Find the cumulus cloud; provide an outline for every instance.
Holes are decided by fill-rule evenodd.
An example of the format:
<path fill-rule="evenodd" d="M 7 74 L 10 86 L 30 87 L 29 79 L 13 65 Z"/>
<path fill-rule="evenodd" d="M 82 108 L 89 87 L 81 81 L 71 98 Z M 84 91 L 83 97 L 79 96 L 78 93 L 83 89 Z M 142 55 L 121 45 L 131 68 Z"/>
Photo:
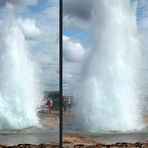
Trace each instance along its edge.
<path fill-rule="evenodd" d="M 64 35 L 63 38 L 63 50 L 64 56 L 63 77 L 64 75 L 63 82 L 63 94 L 66 95 L 73 95 L 73 91 L 74 89 L 73 87 L 78 78 L 83 64 L 86 56 L 86 52 L 88 51 L 88 44 L 85 34 L 89 31 L 89 29 L 92 17 L 93 11 L 93 1 L 87 0 L 63 0 L 64 8 L 64 16 L 63 23 L 64 21 L 65 34 L 66 34 L 68 30 L 68 33 L 71 33 L 71 37 L 69 36 Z M 85 45 L 87 48 L 86 48 L 82 45 L 80 41 L 82 41 Z M 82 38 L 83 36 L 83 40 Z"/>
<path fill-rule="evenodd" d="M 37 53 L 35 56 L 36 59 L 35 60 L 39 65 L 41 69 L 41 75 L 40 79 L 42 84 L 43 89 L 47 91 L 50 90 L 50 91 L 53 90 L 58 90 L 59 83 L 58 79 L 59 75 L 59 71 L 57 61 L 59 60 L 56 58 L 56 54 L 58 53 L 50 53 L 53 51 L 50 51 L 50 52 L 45 49 L 46 50 L 43 50 Z"/>
<path fill-rule="evenodd" d="M 81 67 L 85 58 L 86 51 L 87 51 L 82 45 L 79 41 L 75 41 L 75 40 L 68 36 L 64 35 L 63 38 L 63 49 L 64 55 L 63 72 L 63 77 L 64 75 L 63 82 L 63 91 L 64 95 L 72 95 L 73 89 L 74 84 L 77 79 L 78 76 L 80 72 Z"/>
<path fill-rule="evenodd" d="M 37 3 L 37 0 L 0 0 L 0 7 L 6 6 L 5 5 L 6 3 L 10 3 L 18 5 L 32 5 Z"/>
<path fill-rule="evenodd" d="M 70 37 L 64 35 L 63 38 L 64 56 L 66 59 L 70 61 L 79 62 L 83 60 L 85 55 L 85 50 L 83 46 L 78 42 L 74 41 L 75 40 L 70 39 Z"/>
<path fill-rule="evenodd" d="M 71 16 L 72 17 L 76 17 L 80 18 L 84 20 L 89 20 L 91 16 L 92 6 L 92 1 L 88 0 L 64 0 L 64 14 L 67 15 Z"/>
<path fill-rule="evenodd" d="M 92 5 L 93 5 L 92 1 L 88 0 L 64 0 L 64 25 L 67 26 L 79 28 L 79 27 L 82 28 L 86 28 L 88 25 L 92 15 Z"/>
<path fill-rule="evenodd" d="M 17 23 L 22 30 L 27 40 L 28 39 L 36 39 L 40 37 L 41 35 L 41 31 L 36 25 L 36 21 L 35 20 L 26 18 L 27 19 L 18 18 L 17 21 Z"/>
<path fill-rule="evenodd" d="M 32 56 L 32 61 L 34 61 L 39 68 L 40 70 L 39 74 L 39 78 L 41 83 L 41 86 L 44 91 L 50 91 L 59 90 L 59 58 L 58 49 L 59 47 L 58 42 L 59 42 L 58 38 L 59 34 L 58 29 L 59 25 L 58 24 L 59 4 L 59 0 L 48 0 L 44 1 L 40 0 L 37 5 L 33 6 L 33 10 L 32 7 L 20 7 L 20 5 L 15 9 L 14 10 L 14 14 L 16 14 L 16 22 L 22 30 L 27 40 L 28 46 Z"/>

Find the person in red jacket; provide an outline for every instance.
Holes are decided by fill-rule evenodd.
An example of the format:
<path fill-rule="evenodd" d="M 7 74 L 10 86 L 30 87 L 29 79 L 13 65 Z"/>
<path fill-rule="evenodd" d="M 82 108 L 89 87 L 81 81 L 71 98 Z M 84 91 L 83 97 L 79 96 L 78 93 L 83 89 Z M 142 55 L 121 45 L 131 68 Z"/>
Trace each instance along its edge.
<path fill-rule="evenodd" d="M 50 113 L 53 106 L 53 102 L 51 98 L 47 101 L 46 105 L 48 106 L 48 112 Z"/>

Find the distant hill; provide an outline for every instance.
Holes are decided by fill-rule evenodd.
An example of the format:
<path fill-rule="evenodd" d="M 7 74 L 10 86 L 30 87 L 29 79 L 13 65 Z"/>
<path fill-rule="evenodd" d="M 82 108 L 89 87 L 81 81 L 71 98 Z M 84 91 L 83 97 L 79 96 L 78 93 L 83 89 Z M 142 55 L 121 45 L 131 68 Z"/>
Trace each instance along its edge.
<path fill-rule="evenodd" d="M 45 91 L 44 94 L 45 99 L 47 99 L 51 98 L 55 100 L 59 100 L 59 95 L 60 97 L 59 92 L 60 91 Z"/>

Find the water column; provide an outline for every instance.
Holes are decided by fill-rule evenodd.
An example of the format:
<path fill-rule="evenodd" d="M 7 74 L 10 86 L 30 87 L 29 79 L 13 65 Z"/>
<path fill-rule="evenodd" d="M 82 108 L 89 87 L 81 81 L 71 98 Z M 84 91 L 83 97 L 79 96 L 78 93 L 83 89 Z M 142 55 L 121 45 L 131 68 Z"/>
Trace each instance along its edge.
<path fill-rule="evenodd" d="M 11 3 L 7 3 L 5 7 L 5 17 L 1 25 L 0 34 L 0 129 L 9 128 L 23 128 L 31 126 L 39 126 L 39 121 L 37 116 L 37 112 L 38 108 L 41 103 L 41 92 L 39 86 L 39 82 L 36 76 L 36 70 L 26 43 L 25 38 L 21 30 L 18 26 L 15 20 L 15 17 L 13 13 L 13 7 Z"/>
<path fill-rule="evenodd" d="M 136 35 L 137 31 L 136 18 L 136 1 L 122 0 L 94 0 L 94 8 L 92 26 L 92 48 L 88 54 L 84 65 L 82 69 L 81 76 L 79 80 L 79 86 L 76 92 L 75 96 L 77 99 L 76 115 L 79 122 L 79 127 L 81 124 L 84 130 L 92 132 L 107 131 L 127 131 L 140 130 L 143 126 L 141 123 L 141 119 L 139 106 L 140 100 L 139 102 L 140 96 L 138 88 L 139 83 L 138 74 L 140 62 L 140 47 L 139 42 Z"/>

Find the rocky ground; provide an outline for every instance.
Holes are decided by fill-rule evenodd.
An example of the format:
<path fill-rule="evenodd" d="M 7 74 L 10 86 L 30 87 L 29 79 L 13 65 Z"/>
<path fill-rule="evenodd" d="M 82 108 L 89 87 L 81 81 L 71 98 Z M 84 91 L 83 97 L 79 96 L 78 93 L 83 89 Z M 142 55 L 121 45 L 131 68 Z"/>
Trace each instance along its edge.
<path fill-rule="evenodd" d="M 8 146 L 4 145 L 0 145 L 0 148 L 59 148 L 59 145 L 57 144 L 41 144 L 37 145 L 29 144 L 20 144 L 18 145 Z"/>
<path fill-rule="evenodd" d="M 148 143 L 140 143 L 136 142 L 138 143 L 123 143 L 109 144 L 108 145 L 97 143 L 99 144 L 87 145 L 83 144 L 79 144 L 68 146 L 64 146 L 64 148 L 127 148 L 125 147 L 132 148 L 138 148 L 139 147 L 144 148 L 148 148 Z"/>
<path fill-rule="evenodd" d="M 125 147 L 132 148 L 138 148 L 139 147 L 144 148 L 148 148 L 148 143 L 147 142 L 145 143 L 140 143 L 136 142 L 138 143 L 123 143 L 109 144 L 107 145 L 98 143 L 98 144 L 89 145 L 81 144 L 72 145 L 67 147 L 66 146 L 63 148 L 127 148 Z"/>
<path fill-rule="evenodd" d="M 71 143 L 67 141 L 65 141 L 63 147 L 64 148 L 148 148 L 148 142 L 144 142 L 142 143 L 138 142 L 134 143 L 124 143 L 126 142 L 111 144 L 106 144 L 108 145 L 99 143 L 89 144 L 91 143 L 87 144 L 83 144 L 85 143 L 79 144 L 77 144 Z M 29 144 L 18 144 L 20 145 L 8 146 L 4 145 L 0 145 L 0 148 L 59 148 L 59 145 L 57 144 L 41 144 L 37 145 Z"/>

